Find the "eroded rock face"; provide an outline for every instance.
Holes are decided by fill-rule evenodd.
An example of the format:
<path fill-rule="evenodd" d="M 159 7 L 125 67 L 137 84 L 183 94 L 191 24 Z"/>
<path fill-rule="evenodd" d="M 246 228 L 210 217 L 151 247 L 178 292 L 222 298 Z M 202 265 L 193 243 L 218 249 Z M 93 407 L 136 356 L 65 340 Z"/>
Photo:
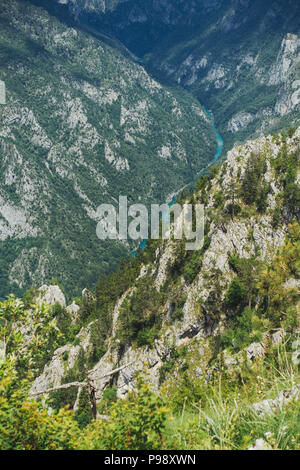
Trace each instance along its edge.
<path fill-rule="evenodd" d="M 205 96 L 210 107 L 218 114 L 219 122 L 225 122 L 221 134 L 228 132 L 232 142 L 233 138 L 242 139 L 260 135 L 285 116 L 294 111 L 299 120 L 300 89 L 298 72 L 299 58 L 299 36 L 297 20 L 299 16 L 299 6 L 292 0 L 286 0 L 285 4 L 276 0 L 271 5 L 263 3 L 259 0 L 245 1 L 225 0 L 150 0 L 143 2 L 136 0 L 122 0 L 111 2 L 103 0 L 69 0 L 69 4 L 79 22 L 85 17 L 101 18 L 101 24 L 122 41 L 131 50 L 141 58 L 147 53 L 147 60 L 154 69 L 196 92 L 198 96 Z M 222 111 L 220 104 L 228 100 L 228 91 L 235 97 L 232 115 L 226 105 Z M 168 41 L 164 41 L 166 35 L 176 31 L 181 28 L 180 40 L 173 36 L 175 42 L 168 46 Z M 186 25 L 187 37 L 182 31 L 182 25 Z M 201 41 L 195 31 L 202 31 Z M 192 42 L 190 36 L 194 29 L 195 33 Z M 273 99 L 265 99 L 267 95 L 272 95 Z M 212 98 L 208 95 L 214 95 L 217 99 Z M 251 101 L 246 98 L 251 94 Z"/>
<path fill-rule="evenodd" d="M 69 313 L 76 315 L 79 312 L 80 308 L 75 302 L 74 300 L 66 309 Z"/>
<path fill-rule="evenodd" d="M 273 85 L 281 83 L 286 83 L 291 70 L 299 59 L 298 55 L 300 46 L 300 38 L 295 34 L 288 33 L 282 41 L 280 50 L 278 55 L 277 62 L 272 69 L 270 75 L 269 84 Z M 294 88 L 298 84 L 294 82 Z"/>
<path fill-rule="evenodd" d="M 200 359 L 195 362 L 195 376 L 209 381 L 209 339 L 222 333 L 230 315 L 230 310 L 224 310 L 223 300 L 228 286 L 235 275 L 229 263 L 229 257 L 234 253 L 245 259 L 255 255 L 265 263 L 269 263 L 279 247 L 283 245 L 287 232 L 289 217 L 276 230 L 272 225 L 272 216 L 258 213 L 250 217 L 227 217 L 221 224 L 212 218 L 209 231 L 210 244 L 203 255 L 202 266 L 193 281 L 188 284 L 182 275 L 162 309 L 162 324 L 160 336 L 153 344 L 151 348 L 127 344 L 122 352 L 119 351 L 118 331 L 120 311 L 123 301 L 129 298 L 138 287 L 134 284 L 116 303 L 113 311 L 112 334 L 107 343 L 107 352 L 92 369 L 92 376 L 97 389 L 97 399 L 101 398 L 102 392 L 111 382 L 111 377 L 104 375 L 121 366 L 126 366 L 115 379 L 118 397 L 123 397 L 134 387 L 136 374 L 146 369 L 151 383 L 157 391 L 160 385 L 160 371 L 162 366 L 169 358 L 173 348 L 196 345 Z M 282 190 L 281 183 L 272 170 L 271 160 L 279 154 L 280 147 L 272 137 L 265 137 L 254 141 L 249 141 L 243 146 L 236 147 L 228 153 L 228 157 L 219 174 L 212 182 L 212 188 L 208 197 L 207 212 L 213 209 L 215 194 L 220 191 L 227 199 L 233 182 L 245 174 L 248 159 L 254 154 L 266 154 L 266 170 L 263 177 L 273 189 L 267 202 L 268 208 L 272 209 L 274 202 L 273 197 Z M 175 264 L 178 246 L 174 241 L 169 240 L 156 250 L 154 263 L 140 267 L 138 279 L 150 276 L 158 292 L 166 281 L 169 267 Z M 224 351 L 224 363 L 230 370 L 239 367 L 245 356 L 248 361 L 254 361 L 265 356 L 268 344 L 280 344 L 284 338 L 284 332 L 278 331 L 272 335 L 264 334 L 261 343 L 253 343 L 238 354 L 233 357 L 228 351 Z M 171 321 L 170 304 L 176 293 L 176 289 L 180 289 L 180 295 L 184 299 L 182 319 Z M 287 144 L 291 151 L 295 150 L 299 144 L 300 130 L 298 128 L 293 137 L 288 139 Z M 286 286 L 296 288 L 299 284 L 290 279 Z M 83 300 L 93 295 L 88 291 L 83 291 Z M 58 371 L 57 354 L 54 359 L 53 367 Z M 85 345 L 87 351 L 89 339 L 87 335 Z M 49 370 L 45 368 L 44 375 L 49 376 Z"/>
<path fill-rule="evenodd" d="M 105 13 L 111 18 L 112 13 L 121 8 L 123 15 L 121 20 L 117 15 L 112 17 L 117 26 L 132 24 L 144 24 L 148 22 L 152 22 L 156 20 L 159 24 L 169 25 L 186 24 L 186 25 L 195 23 L 195 15 L 197 19 L 200 14 L 220 7 L 224 0 L 189 0 L 187 3 L 180 0 L 150 0 L 144 4 L 136 0 L 56 0 L 58 3 L 68 5 L 71 13 L 78 19 L 83 16 L 91 13 L 105 20 Z M 126 9 L 122 8 L 123 4 L 126 4 Z"/>
<path fill-rule="evenodd" d="M 74 324 L 77 322 L 79 314 L 80 308 L 75 302 L 74 300 L 67 308 L 66 306 L 66 311 L 71 314 L 72 318 L 72 323 Z"/>
<path fill-rule="evenodd" d="M 260 415 L 269 414 L 277 411 L 290 402 L 294 400 L 298 400 L 300 397 L 300 385 L 293 386 L 293 388 L 281 391 L 277 398 L 273 399 L 267 399 L 261 402 L 253 404 L 252 406 L 256 413 Z"/>
<path fill-rule="evenodd" d="M 117 383 L 118 393 L 122 397 L 133 385 L 134 374 L 141 369 L 143 363 L 147 363 L 151 381 L 157 389 L 159 378 L 158 371 L 162 363 L 162 358 L 167 356 L 170 345 L 180 346 L 193 340 L 212 336 L 222 330 L 222 322 L 217 320 L 216 301 L 213 283 L 209 283 L 203 276 L 202 272 L 210 272 L 217 268 L 222 275 L 218 282 L 219 291 L 221 298 L 224 293 L 224 289 L 233 276 L 228 261 L 229 253 L 236 252 L 239 256 L 247 258 L 254 254 L 256 244 L 260 249 L 259 257 L 267 262 L 271 260 L 278 247 L 283 244 L 286 234 L 286 227 L 282 226 L 275 230 L 271 224 L 271 218 L 262 215 L 246 221 L 236 220 L 226 222 L 224 229 L 212 226 L 210 231 L 211 243 L 209 249 L 205 252 L 202 269 L 192 284 L 188 286 L 183 283 L 183 291 L 186 295 L 186 301 L 183 308 L 184 314 L 183 318 L 167 328 L 153 349 L 145 348 L 136 351 L 129 347 L 124 354 L 121 360 L 121 364 L 132 363 L 129 368 L 122 371 Z M 222 186 L 217 182 L 213 183 L 214 192 L 221 189 L 225 195 L 233 178 L 237 178 L 237 171 L 242 176 L 252 152 L 261 152 L 266 151 L 270 158 L 275 158 L 278 153 L 278 149 L 270 136 L 254 142 L 248 142 L 245 146 L 236 148 L 229 152 L 225 170 L 222 176 Z M 157 251 L 157 260 L 152 271 L 156 285 L 158 289 L 165 282 L 167 266 L 173 263 L 176 252 L 172 241 L 164 249 L 162 253 Z M 253 343 L 246 349 L 247 359 L 254 360 L 264 356 L 269 337 L 264 337 L 261 343 Z M 266 180 L 273 183 L 275 191 L 280 190 L 271 172 L 267 171 L 265 175 Z M 99 361 L 95 368 L 100 373 L 103 367 L 107 367 L 108 352 L 106 358 Z M 296 145 L 297 133 L 296 137 L 290 141 L 290 146 Z M 249 238 L 250 229 L 253 233 L 253 242 Z M 208 206 L 214 202 L 212 193 Z M 114 317 L 117 324 L 118 309 Z M 280 341 L 278 334 L 273 342 Z M 145 266 L 144 273 L 148 272 Z M 271 199 L 268 204 L 273 204 Z"/>
<path fill-rule="evenodd" d="M 300 57 L 300 37 L 295 34 L 289 34 L 283 39 L 281 46 L 276 62 L 271 70 L 269 84 L 272 85 L 281 85 L 281 89 L 275 106 L 275 111 L 282 116 L 283 116 L 295 109 L 299 108 L 300 100 L 300 87 L 297 80 L 294 80 L 294 72 L 299 65 Z"/>
<path fill-rule="evenodd" d="M 51 286 L 43 285 L 43 286 L 39 288 L 39 294 L 37 298 L 37 303 L 39 304 L 46 303 L 50 305 L 51 306 L 53 306 L 58 303 L 61 307 L 66 307 L 66 300 L 64 295 L 59 286 L 55 285 Z"/>
<path fill-rule="evenodd" d="M 246 350 L 248 359 L 253 360 L 260 357 L 264 357 L 265 353 L 265 348 L 263 344 L 261 343 L 252 343 Z"/>
<path fill-rule="evenodd" d="M 41 375 L 36 378 L 31 388 L 31 393 L 44 391 L 52 387 L 55 387 L 61 385 L 62 380 L 66 373 L 74 367 L 82 351 L 85 355 L 88 351 L 90 346 L 90 330 L 91 324 L 87 328 L 83 328 L 77 336 L 78 342 L 79 344 L 75 346 L 68 344 L 56 350 L 50 362 L 45 366 Z"/>
<path fill-rule="evenodd" d="M 67 345 L 63 347 L 56 350 L 52 359 L 50 363 L 46 365 L 42 374 L 35 380 L 31 389 L 32 393 L 41 391 L 49 389 L 49 388 L 59 386 L 67 370 L 73 368 L 80 351 L 80 346 L 73 346 Z M 64 356 L 67 356 L 67 361 L 64 361 Z"/>
<path fill-rule="evenodd" d="M 252 114 L 245 112 L 241 112 L 235 116 L 230 120 L 228 124 L 228 128 L 229 132 L 233 133 L 237 132 L 246 127 L 250 123 L 254 120 L 254 116 Z"/>
<path fill-rule="evenodd" d="M 284 330 L 280 330 L 276 332 L 272 335 L 272 344 L 277 345 L 283 344 L 282 343 L 286 335 L 286 332 Z"/>

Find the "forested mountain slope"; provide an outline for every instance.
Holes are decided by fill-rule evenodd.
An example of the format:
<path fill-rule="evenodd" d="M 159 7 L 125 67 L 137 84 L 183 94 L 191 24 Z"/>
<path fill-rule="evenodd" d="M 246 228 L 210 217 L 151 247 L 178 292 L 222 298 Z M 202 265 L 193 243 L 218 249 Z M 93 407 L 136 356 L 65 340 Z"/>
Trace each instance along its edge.
<path fill-rule="evenodd" d="M 0 297 L 12 291 L 20 294 L 29 286 L 22 299 L 11 295 L 0 304 L 0 449 L 190 450 L 209 449 L 300 449 L 300 315 L 300 246 L 299 5 L 296 1 L 202 0 L 13 0 L 8 4 L 0 0 L 0 79 L 6 83 L 7 105 L 0 105 Z M 186 251 L 185 240 L 170 239 L 149 241 L 113 270 L 130 245 L 100 243 L 96 238 L 97 206 L 103 202 L 117 202 L 119 194 L 127 195 L 130 202 L 163 202 L 179 191 L 176 203 L 202 203 L 205 208 L 204 246 L 199 250 Z M 206 166 L 216 153 L 216 124 L 225 141 L 224 162 Z M 191 193 L 179 189 L 198 175 L 196 189 Z M 88 284 L 79 297 L 69 298 Z M 57 282 L 55 276 L 66 289 L 67 298 Z"/>
<path fill-rule="evenodd" d="M 225 149 L 229 150 L 235 142 L 244 142 L 247 138 L 281 130 L 299 122 L 300 87 L 299 62 L 299 29 L 300 3 L 292 0 L 261 1 L 237 0 L 217 0 L 213 1 L 201 0 L 150 0 L 142 2 L 135 0 L 126 0 L 119 2 L 104 2 L 69 0 L 64 6 L 79 23 L 93 25 L 94 29 L 105 31 L 116 37 L 138 56 L 142 57 L 148 69 L 162 80 L 170 80 L 185 87 L 207 107 L 213 110 L 219 130 L 225 141 Z"/>
<path fill-rule="evenodd" d="M 99 280 L 95 296 L 86 291 L 73 322 L 86 324 L 74 342 L 56 351 L 52 362 L 46 366 L 42 375 L 36 379 L 33 390 L 45 390 L 64 379 L 66 371 L 80 374 L 79 358 L 82 353 L 93 371 L 93 376 L 100 398 L 102 389 L 111 384 L 111 378 L 96 379 L 113 368 L 129 364 L 113 381 L 120 397 L 133 387 L 135 374 L 146 362 L 153 385 L 158 389 L 167 370 L 165 364 L 174 359 L 172 353 L 186 347 L 189 352 L 204 351 L 187 363 L 190 380 L 200 368 L 202 378 L 211 373 L 211 362 L 226 346 L 237 352 L 253 343 L 248 352 L 262 350 L 259 344 L 266 334 L 281 328 L 295 333 L 299 320 L 298 300 L 299 282 L 298 224 L 299 216 L 299 127 L 297 131 L 291 130 L 290 137 L 280 135 L 251 141 L 229 152 L 227 160 L 221 168 L 213 170 L 210 176 L 200 177 L 196 193 L 188 198 L 206 204 L 206 235 L 203 249 L 192 252 L 185 251 L 184 241 L 150 242 L 145 251 L 140 251 L 139 256 L 120 268 L 117 273 Z M 68 313 L 72 319 L 71 307 Z"/>
<path fill-rule="evenodd" d="M 70 295 L 79 293 L 86 284 L 94 285 L 101 272 L 107 272 L 116 266 L 122 255 L 128 253 L 129 247 L 120 244 L 100 243 L 96 236 L 97 208 L 101 203 L 118 201 L 119 194 L 127 195 L 130 201 L 149 204 L 153 201 L 164 202 L 168 196 L 192 179 L 215 154 L 216 143 L 211 124 L 198 101 L 182 90 L 165 88 L 149 76 L 143 67 L 125 57 L 115 48 L 76 27 L 68 25 L 41 8 L 26 2 L 13 0 L 9 2 L 1 1 L 0 62 L 0 79 L 5 82 L 7 102 L 0 107 L 0 297 L 50 280 L 54 276 L 58 278 Z"/>

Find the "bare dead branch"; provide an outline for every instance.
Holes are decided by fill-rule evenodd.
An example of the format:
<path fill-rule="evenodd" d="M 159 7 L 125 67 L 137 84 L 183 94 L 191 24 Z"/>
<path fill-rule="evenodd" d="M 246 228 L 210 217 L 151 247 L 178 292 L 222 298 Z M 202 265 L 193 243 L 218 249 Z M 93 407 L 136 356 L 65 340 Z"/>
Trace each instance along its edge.
<path fill-rule="evenodd" d="M 129 366 L 134 363 L 133 362 L 126 364 L 110 372 L 105 374 L 105 375 L 99 377 L 96 379 L 100 380 L 107 377 L 115 374 L 119 372 Z M 93 371 L 89 371 L 88 374 L 90 375 L 96 372 L 95 370 Z"/>
<path fill-rule="evenodd" d="M 65 384 L 58 386 L 42 391 L 34 392 L 30 392 L 31 397 L 32 396 L 36 396 L 45 394 L 60 390 L 67 389 L 73 387 L 86 387 L 89 385 L 85 382 L 74 382 L 66 384 Z"/>
<path fill-rule="evenodd" d="M 66 384 L 65 384 L 58 386 L 42 391 L 34 392 L 30 392 L 30 396 L 37 396 L 50 393 L 55 391 L 67 389 L 73 387 L 78 387 L 76 388 L 85 387 L 90 387 L 90 383 L 86 382 L 74 382 Z M 115 374 L 119 372 L 132 364 L 132 362 L 127 364 L 126 364 L 99 377 L 98 376 L 98 380 L 100 380 L 107 377 Z M 89 376 L 97 371 L 88 371 Z"/>

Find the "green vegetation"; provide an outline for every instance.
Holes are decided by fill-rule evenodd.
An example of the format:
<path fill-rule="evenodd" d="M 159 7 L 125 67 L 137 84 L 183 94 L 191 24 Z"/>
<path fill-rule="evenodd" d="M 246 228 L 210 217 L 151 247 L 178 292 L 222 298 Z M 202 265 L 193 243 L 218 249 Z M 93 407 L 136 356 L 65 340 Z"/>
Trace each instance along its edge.
<path fill-rule="evenodd" d="M 27 396 L 29 384 L 27 381 L 20 382 L 17 376 L 12 361 L 0 364 L 0 427 L 1 431 L 0 436 L 0 448 L 3 450 L 68 450 L 74 447 L 73 442 L 78 430 L 74 416 L 72 412 L 62 408 L 58 413 L 49 414 L 47 410 L 39 403 L 29 401 Z"/>
<path fill-rule="evenodd" d="M 36 289 L 28 290 L 23 301 L 12 296 L 0 304 L 0 339 L 5 346 L 5 360 L 1 362 L 0 409 L 0 424 L 5 431 L 0 437 L 0 447 L 16 449 L 154 449 L 247 449 L 261 438 L 274 449 L 299 449 L 299 402 L 292 399 L 283 406 L 275 408 L 271 413 L 260 413 L 252 405 L 267 398 L 276 399 L 281 391 L 293 388 L 299 381 L 299 365 L 295 358 L 295 344 L 299 342 L 297 309 L 298 295 L 297 283 L 300 277 L 300 225 L 295 221 L 288 226 L 286 239 L 269 264 L 265 265 L 258 257 L 259 250 L 254 249 L 255 254 L 248 257 L 240 257 L 236 251 L 227 254 L 231 275 L 226 284 L 222 283 L 222 272 L 216 267 L 204 274 L 201 262 L 212 240 L 208 236 L 215 217 L 211 213 L 205 228 L 206 239 L 202 250 L 187 254 L 181 242 L 177 243 L 176 255 L 166 271 L 167 277 L 160 290 L 156 289 L 151 271 L 156 267 L 164 248 L 164 241 L 150 242 L 144 251 L 139 250 L 135 258 L 130 258 L 114 273 L 100 277 L 95 294 L 87 289 L 80 303 L 78 318 L 73 325 L 68 312 L 57 304 L 50 308 L 35 305 Z M 93 420 L 90 397 L 84 387 L 79 396 L 77 386 L 51 392 L 45 401 L 32 402 L 28 398 L 28 391 L 33 380 L 52 356 L 54 349 L 68 342 L 76 346 L 81 345 L 77 333 L 88 326 L 91 334 L 86 352 L 81 348 L 74 365 L 69 367 L 70 356 L 68 347 L 61 356 L 66 371 L 61 384 L 86 381 L 87 373 L 104 354 L 111 339 L 113 314 L 116 302 L 126 293 L 120 308 L 116 334 L 116 350 L 120 358 L 125 347 L 152 349 L 156 338 L 161 338 L 163 321 L 166 328 L 183 319 L 187 290 L 200 272 L 208 286 L 213 285 L 207 302 L 198 298 L 196 315 L 203 319 L 206 314 L 213 320 L 220 321 L 222 313 L 226 312 L 226 318 L 221 330 L 207 338 L 196 337 L 181 345 L 165 344 L 159 376 L 160 392 L 156 394 L 141 376 L 136 378 L 136 388 L 124 399 L 118 400 L 115 379 L 109 382 L 98 405 L 98 414 L 105 415 L 105 419 Z M 246 348 L 254 342 L 264 348 L 264 356 L 249 357 Z M 286 336 L 278 346 L 271 341 L 271 335 L 279 330 Z M 200 194 L 212 180 L 205 177 L 199 182 Z M 255 247 L 254 231 L 250 229 L 247 241 Z M 234 219 L 244 217 L 242 212 L 234 215 Z M 217 209 L 216 218 L 223 209 L 222 204 Z M 257 171 L 257 161 L 249 171 Z M 232 214 L 228 214 L 228 223 L 232 223 Z M 20 331 L 19 322 L 27 327 Z M 73 410 L 75 400 L 78 406 Z M 26 338 L 30 334 L 30 344 Z M 50 405 L 52 414 L 47 411 Z"/>
<path fill-rule="evenodd" d="M 261 310 L 265 311 L 265 315 L 272 321 L 276 328 L 281 324 L 287 329 L 295 327 L 296 321 L 296 303 L 298 296 L 297 287 L 288 287 L 285 283 L 290 279 L 299 279 L 300 275 L 300 227 L 298 223 L 293 223 L 289 228 L 289 233 L 285 245 L 279 250 L 272 263 L 267 268 L 262 271 L 258 285 L 260 295 L 262 299 L 261 304 Z"/>
<path fill-rule="evenodd" d="M 210 11 L 186 34 L 181 24 L 170 26 L 163 42 L 154 22 L 147 36 L 145 23 L 135 25 L 138 36 L 144 28 L 140 50 L 150 52 L 144 63 L 171 71 L 171 75 L 213 110 L 218 128 L 226 140 L 225 147 L 271 126 L 290 129 L 251 146 L 254 152 L 237 146 L 225 166 L 214 165 L 203 172 L 192 194 L 188 185 L 176 202 L 199 202 L 206 205 L 205 237 L 202 250 L 186 252 L 185 240 L 151 241 L 133 257 L 124 258 L 133 247 L 114 242 L 99 242 L 95 232 L 97 220 L 96 209 L 99 203 L 117 201 L 121 188 L 131 201 L 163 202 L 168 195 L 192 180 L 214 155 L 214 134 L 196 98 L 178 86 L 160 85 L 119 45 L 95 30 L 68 21 L 66 7 L 62 18 L 52 3 L 11 1 L 9 6 L 1 0 L 0 75 L 8 90 L 9 108 L 1 107 L 0 192 L 16 220 L 26 220 L 29 225 L 10 229 L 3 215 L 4 238 L 0 245 L 0 448 L 24 450 L 73 449 L 118 450 L 247 449 L 260 439 L 274 449 L 300 449 L 299 400 L 294 392 L 299 385 L 299 302 L 300 259 L 299 192 L 299 143 L 296 138 L 297 112 L 274 117 L 274 110 L 283 88 L 267 83 L 285 33 L 280 7 L 271 21 L 267 7 L 255 0 L 249 6 L 249 16 L 243 16 L 238 6 L 233 12 L 237 27 L 232 27 L 228 2 L 223 2 L 218 13 L 223 29 L 217 32 Z M 50 306 L 37 303 L 37 288 L 42 280 L 63 285 L 69 301 L 85 287 L 76 316 L 58 304 Z M 229 120 L 241 111 L 251 114 L 249 123 L 238 132 L 231 132 Z M 262 40 L 256 35 L 255 17 L 261 18 L 265 29 Z M 294 63 L 284 92 L 299 75 Z M 11 122 L 8 110 L 22 117 Z M 24 298 L 5 297 L 12 290 Z M 154 31 L 157 42 L 146 44 Z M 284 25 L 292 23 L 290 9 Z M 271 408 L 260 402 L 273 399 Z M 48 7 L 53 16 L 35 3 Z M 175 12 L 181 2 L 173 1 Z M 285 396 L 279 407 L 278 396 Z M 238 26 L 242 23 L 247 38 Z"/>
<path fill-rule="evenodd" d="M 290 366 L 289 354 L 286 349 L 270 352 L 266 362 L 257 361 L 249 367 L 239 370 L 240 381 L 220 370 L 218 378 L 207 387 L 202 389 L 197 382 L 190 382 L 185 374 L 178 390 L 182 395 L 181 406 L 171 409 L 179 398 L 170 391 L 160 396 L 154 393 L 141 377 L 137 380 L 137 391 L 129 393 L 125 400 L 112 401 L 107 409 L 108 421 L 99 420 L 88 423 L 80 413 L 76 419 L 73 412 L 65 409 L 50 414 L 41 402 L 28 401 L 27 394 L 29 382 L 25 381 L 16 388 L 17 378 L 13 362 L 9 361 L 1 364 L 0 409 L 0 422 L 1 428 L 0 449 L 29 450 L 90 449 L 125 450 L 185 449 L 244 450 L 253 445 L 257 439 L 261 438 L 274 449 L 299 450 L 299 401 L 291 401 L 283 407 L 274 408 L 272 412 L 261 414 L 252 407 L 253 402 L 261 401 L 262 397 L 276 398 L 280 391 L 292 387 L 298 377 L 296 369 Z"/>
<path fill-rule="evenodd" d="M 231 348 L 241 350 L 247 346 L 254 342 L 260 342 L 262 339 L 262 333 L 266 325 L 258 316 L 256 312 L 248 307 L 247 306 L 232 324 L 233 325 L 232 329 L 227 330 L 225 334 L 223 335 L 221 340 L 223 347 Z"/>
<path fill-rule="evenodd" d="M 258 155 L 252 154 L 248 160 L 247 165 L 243 179 L 241 187 L 241 195 L 244 203 L 250 205 L 255 203 L 258 210 L 261 213 L 265 212 L 267 205 L 267 197 L 270 190 L 270 185 L 266 184 L 262 178 L 266 170 L 266 161 L 264 155 Z"/>
<path fill-rule="evenodd" d="M 270 395 L 270 388 L 274 394 L 293 383 L 294 377 L 292 371 L 281 367 L 282 378 L 273 368 L 270 372 L 266 368 L 258 367 L 255 372 L 259 377 L 259 381 L 254 377 L 246 381 L 244 385 L 228 390 L 224 381 L 211 388 L 206 399 L 196 400 L 191 408 L 185 409 L 170 422 L 168 428 L 168 436 L 172 437 L 176 436 L 177 442 L 177 448 L 192 450 L 202 449 L 207 450 L 245 450 L 254 445 L 256 439 L 263 439 L 268 446 L 274 449 L 299 450 L 299 402 L 294 402 L 269 414 L 262 415 L 252 410 L 251 405 L 255 400 L 260 401 L 262 396 Z M 185 403 L 191 403 L 189 394 Z"/>
<path fill-rule="evenodd" d="M 119 320 L 119 330 L 116 337 L 120 340 L 121 348 L 130 342 L 135 341 L 139 347 L 144 345 L 153 346 L 153 342 L 159 333 L 162 319 L 161 318 L 162 294 L 158 293 L 151 278 L 145 276 L 136 282 L 136 287 L 129 299 L 125 299 L 121 308 Z"/>
<path fill-rule="evenodd" d="M 116 42 L 110 41 L 74 23 L 65 23 L 66 15 L 59 19 L 52 7 L 52 16 L 44 9 L 29 2 L 13 0 L 9 4 L 2 0 L 0 18 L 0 79 L 6 83 L 8 106 L 1 106 L 0 185 L 5 204 L 10 205 L 10 213 L 19 210 L 30 226 L 23 230 L 19 226 L 11 228 L 4 217 L 5 236 L 0 243 L 0 299 L 4 299 L 11 291 L 20 296 L 33 285 L 48 284 L 55 276 L 71 298 L 80 295 L 86 284 L 93 290 L 100 276 L 116 270 L 120 262 L 134 247 L 111 241 L 100 241 L 96 235 L 97 218 L 94 213 L 101 203 L 115 203 L 120 194 L 127 195 L 130 203 L 162 203 L 169 194 L 193 180 L 195 174 L 209 162 L 215 152 L 215 138 L 211 126 L 201 115 L 203 108 L 196 99 L 182 89 L 157 85 L 142 67 L 123 54 L 125 48 L 116 47 Z M 160 151 L 163 146 L 170 148 L 170 158 L 161 158 Z M 127 160 L 129 170 L 121 168 Z M 21 119 L 10 123 L 16 115 Z"/>
<path fill-rule="evenodd" d="M 108 422 L 95 421 L 85 429 L 85 433 L 83 434 L 75 447 L 80 449 L 125 450 L 153 450 L 160 449 L 165 447 L 164 438 L 168 410 L 165 404 L 165 400 L 154 394 L 150 387 L 140 377 L 137 382 L 137 391 L 131 392 L 125 400 L 120 400 L 110 406 L 109 413 L 110 418 Z"/>
<path fill-rule="evenodd" d="M 246 291 L 244 287 L 237 277 L 236 279 L 235 277 L 231 283 L 225 298 L 226 304 L 230 307 L 237 307 L 242 305 L 245 303 L 246 295 Z"/>

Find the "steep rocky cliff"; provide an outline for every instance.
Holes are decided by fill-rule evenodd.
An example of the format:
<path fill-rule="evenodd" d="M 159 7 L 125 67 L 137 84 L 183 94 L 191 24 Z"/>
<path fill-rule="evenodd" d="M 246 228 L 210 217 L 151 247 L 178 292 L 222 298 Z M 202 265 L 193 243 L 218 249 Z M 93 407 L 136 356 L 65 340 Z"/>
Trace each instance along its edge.
<path fill-rule="evenodd" d="M 206 219 L 205 240 L 203 249 L 188 255 L 181 242 L 172 240 L 151 244 L 140 256 L 139 274 L 129 287 L 122 292 L 115 303 L 107 307 L 106 313 L 101 309 L 105 287 L 100 281 L 96 295 L 98 311 L 91 322 L 87 321 L 74 342 L 59 348 L 34 383 L 31 392 L 41 391 L 60 384 L 71 371 L 78 371 L 79 358 L 83 355 L 90 366 L 90 375 L 97 390 L 97 399 L 101 399 L 103 389 L 114 384 L 120 398 L 134 387 L 136 373 L 146 369 L 154 388 L 179 386 L 183 373 L 192 381 L 200 381 L 204 387 L 214 373 L 223 367 L 236 373 L 245 360 L 250 363 L 266 354 L 271 345 L 279 345 L 287 333 L 296 332 L 299 325 L 299 253 L 287 252 L 296 248 L 293 224 L 299 217 L 299 181 L 300 129 L 291 129 L 290 134 L 264 137 L 233 148 L 227 155 L 227 160 L 219 169 L 215 168 L 210 175 L 200 178 L 196 193 L 188 198 L 205 203 Z M 89 302 L 91 313 L 95 299 L 85 291 L 81 311 L 85 311 Z M 106 339 L 101 336 L 101 315 L 108 315 L 105 325 Z M 114 377 L 104 375 L 119 366 L 127 366 Z M 242 328 L 243 321 L 246 326 L 247 336 Z M 109 289 L 114 290 L 112 278 Z"/>

